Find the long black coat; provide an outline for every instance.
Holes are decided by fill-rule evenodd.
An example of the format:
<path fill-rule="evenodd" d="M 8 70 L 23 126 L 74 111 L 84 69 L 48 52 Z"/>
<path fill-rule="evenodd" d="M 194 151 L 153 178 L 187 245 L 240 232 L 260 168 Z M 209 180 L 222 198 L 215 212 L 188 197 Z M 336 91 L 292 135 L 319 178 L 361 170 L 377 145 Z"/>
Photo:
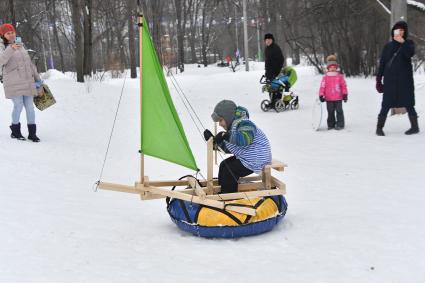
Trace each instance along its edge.
<path fill-rule="evenodd" d="M 393 40 L 384 46 L 381 57 L 378 76 L 384 76 L 384 84 L 383 105 L 391 108 L 396 107 L 406 107 L 415 105 L 414 90 L 413 69 L 411 59 L 415 53 L 415 43 L 411 40 L 407 40 L 402 44 L 394 40 Z M 393 55 L 397 52 L 398 53 L 392 61 Z"/>
<path fill-rule="evenodd" d="M 275 78 L 280 72 L 283 66 L 284 61 L 284 57 L 282 53 L 281 49 L 278 45 L 273 42 L 273 43 L 265 48 L 265 75 L 267 79 L 271 80 Z"/>

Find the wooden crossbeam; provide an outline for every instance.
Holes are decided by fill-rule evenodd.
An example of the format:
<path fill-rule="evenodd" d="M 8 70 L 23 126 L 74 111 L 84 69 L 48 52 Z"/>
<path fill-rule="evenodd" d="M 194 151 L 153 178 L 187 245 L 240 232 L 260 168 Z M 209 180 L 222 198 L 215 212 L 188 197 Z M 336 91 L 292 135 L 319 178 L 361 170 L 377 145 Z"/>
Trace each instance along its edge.
<path fill-rule="evenodd" d="M 261 175 L 255 174 L 257 175 L 244 177 L 239 178 L 239 182 L 247 182 L 258 181 L 262 179 Z"/>
<path fill-rule="evenodd" d="M 272 182 L 274 186 L 275 186 L 280 189 L 284 191 L 285 194 L 286 192 L 286 184 L 281 181 L 278 179 L 272 176 L 271 179 Z"/>
<path fill-rule="evenodd" d="M 202 187 L 200 187 L 196 179 L 194 178 L 188 178 L 188 181 L 191 188 L 193 189 L 194 193 L 195 194 L 201 198 L 203 200 L 205 199 L 206 195 L 206 193 Z"/>
<path fill-rule="evenodd" d="M 178 191 L 172 191 L 160 188 L 153 187 L 145 188 L 145 189 L 152 193 L 165 196 L 179 199 L 208 206 L 235 212 L 248 215 L 255 216 L 256 212 L 254 208 L 241 207 L 229 205 L 226 206 L 224 202 L 219 201 L 210 199 L 206 199 L 202 200 L 200 197 L 186 194 Z"/>
<path fill-rule="evenodd" d="M 281 189 L 270 189 L 272 190 L 268 190 L 254 191 L 246 192 L 240 193 L 242 192 L 224 194 L 208 195 L 206 197 L 207 199 L 222 200 L 227 200 L 246 199 L 250 199 L 268 196 L 282 195 L 285 194 L 285 191 Z"/>
<path fill-rule="evenodd" d="M 149 184 L 156 187 L 163 187 L 180 186 L 188 186 L 189 184 L 188 180 L 167 180 L 165 181 L 150 181 Z"/>
<path fill-rule="evenodd" d="M 109 183 L 105 182 L 99 182 L 98 187 L 99 189 L 115 191 L 122 192 L 137 194 L 140 194 L 144 192 L 140 190 L 134 186 L 130 186 L 118 184 Z"/>
<path fill-rule="evenodd" d="M 274 169 L 278 171 L 284 171 L 284 168 L 288 166 L 284 163 L 278 160 L 274 159 L 272 161 L 272 164 L 264 166 L 266 167 L 264 168 L 269 168 Z"/>

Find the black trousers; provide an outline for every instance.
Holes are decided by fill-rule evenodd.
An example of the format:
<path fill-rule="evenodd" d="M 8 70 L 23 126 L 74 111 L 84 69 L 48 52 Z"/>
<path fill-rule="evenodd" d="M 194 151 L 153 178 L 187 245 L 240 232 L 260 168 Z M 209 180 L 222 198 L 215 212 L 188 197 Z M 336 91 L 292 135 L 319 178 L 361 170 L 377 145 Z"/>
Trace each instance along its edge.
<path fill-rule="evenodd" d="M 380 110 L 379 116 L 383 117 L 387 117 L 388 113 L 392 107 L 390 107 L 386 105 L 383 104 L 381 107 L 381 112 Z M 409 116 L 417 117 L 417 113 L 414 107 L 415 106 L 407 106 L 405 107 L 407 111 Z"/>
<path fill-rule="evenodd" d="M 221 193 L 230 193 L 237 192 L 238 182 L 239 178 L 252 174 L 254 172 L 243 166 L 243 164 L 234 156 L 228 158 L 221 162 L 219 169 L 218 182 L 221 187 Z"/>
<path fill-rule="evenodd" d="M 342 101 L 327 101 L 326 104 L 327 104 L 327 108 L 328 114 L 327 123 L 329 128 L 334 128 L 335 126 L 342 127 L 342 129 L 345 125 L 344 114 L 343 112 Z M 336 115 L 336 120 L 335 117 L 335 113 Z"/>
<path fill-rule="evenodd" d="M 273 108 L 276 102 L 277 101 L 282 98 L 282 93 L 278 92 L 272 92 L 271 94 L 270 92 L 271 105 Z"/>

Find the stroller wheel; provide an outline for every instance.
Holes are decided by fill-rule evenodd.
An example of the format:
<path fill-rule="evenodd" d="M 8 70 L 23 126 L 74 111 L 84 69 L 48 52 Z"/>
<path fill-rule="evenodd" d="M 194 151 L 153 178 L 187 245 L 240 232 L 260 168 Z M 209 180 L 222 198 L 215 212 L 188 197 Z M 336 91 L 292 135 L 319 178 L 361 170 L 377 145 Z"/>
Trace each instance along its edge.
<path fill-rule="evenodd" d="M 290 105 L 291 107 L 291 109 L 299 109 L 299 105 L 298 96 L 296 96 L 296 98 L 292 101 Z"/>
<path fill-rule="evenodd" d="M 261 108 L 264 112 L 268 112 L 270 109 L 270 101 L 266 99 L 267 100 L 263 100 L 261 103 Z"/>
<path fill-rule="evenodd" d="M 285 110 L 286 110 L 286 106 L 282 100 L 277 100 L 275 103 L 274 107 L 277 112 L 281 112 Z"/>

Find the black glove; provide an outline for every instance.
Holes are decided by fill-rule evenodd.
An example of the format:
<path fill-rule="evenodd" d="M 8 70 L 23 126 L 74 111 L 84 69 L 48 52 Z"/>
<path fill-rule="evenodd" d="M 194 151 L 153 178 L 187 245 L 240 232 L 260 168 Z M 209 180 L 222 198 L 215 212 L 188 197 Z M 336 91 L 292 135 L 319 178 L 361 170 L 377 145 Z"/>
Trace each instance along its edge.
<path fill-rule="evenodd" d="M 384 91 L 384 86 L 382 82 L 382 76 L 377 76 L 376 79 L 376 89 L 378 93 L 383 93 Z"/>
<path fill-rule="evenodd" d="M 229 137 L 229 133 L 224 131 L 223 131 L 221 132 L 220 132 L 216 135 L 215 140 L 215 141 L 218 145 L 223 144 L 221 143 L 225 140 L 227 141 Z"/>
<path fill-rule="evenodd" d="M 344 95 L 343 98 L 344 103 L 346 103 L 348 100 L 348 95 Z"/>
<path fill-rule="evenodd" d="M 214 136 L 211 132 L 210 130 L 206 129 L 203 134 L 206 141 L 208 141 L 212 136 L 214 139 Z"/>
<path fill-rule="evenodd" d="M 325 102 L 325 97 L 324 96 L 320 96 L 320 98 L 319 96 L 320 102 Z"/>

